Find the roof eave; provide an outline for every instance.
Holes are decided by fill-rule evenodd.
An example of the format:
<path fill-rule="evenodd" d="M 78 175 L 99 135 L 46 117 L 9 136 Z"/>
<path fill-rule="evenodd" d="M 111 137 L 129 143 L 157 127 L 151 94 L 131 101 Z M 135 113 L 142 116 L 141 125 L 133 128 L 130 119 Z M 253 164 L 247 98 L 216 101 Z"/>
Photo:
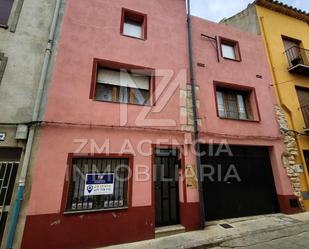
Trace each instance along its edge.
<path fill-rule="evenodd" d="M 254 4 L 258 5 L 259 6 L 264 7 L 271 10 L 281 13 L 306 22 L 309 23 L 309 13 L 306 12 L 288 5 L 284 4 L 281 2 L 273 0 L 255 0 Z"/>

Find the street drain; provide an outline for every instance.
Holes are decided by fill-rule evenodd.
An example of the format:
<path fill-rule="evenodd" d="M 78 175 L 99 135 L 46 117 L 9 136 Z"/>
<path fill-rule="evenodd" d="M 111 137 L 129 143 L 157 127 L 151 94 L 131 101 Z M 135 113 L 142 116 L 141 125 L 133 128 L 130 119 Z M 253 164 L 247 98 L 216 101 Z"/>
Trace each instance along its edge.
<path fill-rule="evenodd" d="M 234 227 L 230 225 L 225 223 L 226 224 L 220 224 L 220 226 L 226 229 L 232 228 Z"/>

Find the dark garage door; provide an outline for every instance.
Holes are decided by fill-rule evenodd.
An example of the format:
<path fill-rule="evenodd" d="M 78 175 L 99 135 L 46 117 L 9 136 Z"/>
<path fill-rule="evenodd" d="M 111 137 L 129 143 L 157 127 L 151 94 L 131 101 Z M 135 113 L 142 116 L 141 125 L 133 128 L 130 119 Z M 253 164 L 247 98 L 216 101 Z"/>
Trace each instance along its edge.
<path fill-rule="evenodd" d="M 275 213 L 278 212 L 278 205 L 275 187 L 270 160 L 268 148 L 264 147 L 218 146 L 201 145 L 201 149 L 208 154 L 201 157 L 204 175 L 204 183 L 203 181 L 206 220 L 214 220 L 218 219 L 242 217 L 246 216 Z"/>

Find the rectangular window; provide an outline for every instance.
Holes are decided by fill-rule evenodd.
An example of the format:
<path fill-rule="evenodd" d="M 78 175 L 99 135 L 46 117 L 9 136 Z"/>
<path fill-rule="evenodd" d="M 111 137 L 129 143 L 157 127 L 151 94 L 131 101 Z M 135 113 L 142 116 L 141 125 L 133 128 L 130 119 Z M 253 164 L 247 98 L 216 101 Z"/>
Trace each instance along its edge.
<path fill-rule="evenodd" d="M 99 210 L 121 208 L 128 208 L 128 185 L 129 159 L 123 158 L 74 158 L 72 162 L 72 167 L 69 185 L 69 190 L 66 211 L 78 211 Z"/>
<path fill-rule="evenodd" d="M 125 103 L 135 104 L 142 105 L 148 105 L 150 97 L 150 76 L 136 73 L 132 73 L 125 70 L 118 70 L 103 68 L 98 68 L 97 73 L 96 85 L 95 94 L 95 100 L 112 102 Z"/>
<path fill-rule="evenodd" d="M 232 45 L 225 44 L 221 44 L 222 52 L 222 54 L 224 58 L 228 58 L 231 59 L 236 60 L 236 58 L 235 47 Z"/>
<path fill-rule="evenodd" d="M 296 89 L 300 105 L 300 108 L 302 112 L 305 123 L 305 128 L 308 129 L 309 127 L 309 88 L 301 88 L 297 87 Z"/>
<path fill-rule="evenodd" d="M 121 34 L 127 36 L 145 40 L 147 35 L 147 18 L 145 14 L 142 14 L 131 10 L 123 9 L 122 11 L 121 30 Z"/>
<path fill-rule="evenodd" d="M 220 38 L 220 42 L 221 54 L 222 57 L 228 59 L 237 61 L 241 61 L 240 51 L 239 49 L 239 45 L 237 41 L 235 41 L 228 39 L 224 38 Z"/>
<path fill-rule="evenodd" d="M 224 89 L 220 88 L 216 90 L 217 106 L 219 117 L 226 118 L 245 120 L 251 119 L 250 116 L 249 109 L 250 111 L 249 100 L 249 95 L 247 92 L 243 91 L 239 91 L 228 89 Z"/>
<path fill-rule="evenodd" d="M 127 19 L 129 20 L 125 20 L 124 25 L 123 34 L 126 35 L 138 38 L 142 38 L 142 23 L 134 21 Z"/>
<path fill-rule="evenodd" d="M 309 174 L 309 150 L 305 150 L 303 151 L 304 155 L 306 164 L 308 172 Z"/>
<path fill-rule="evenodd" d="M 282 40 L 284 45 L 285 51 L 290 49 L 294 47 L 300 47 L 301 42 L 297 40 L 285 37 L 282 37 Z"/>
<path fill-rule="evenodd" d="M 282 36 L 282 39 L 286 55 L 288 60 L 289 66 L 290 67 L 296 66 L 300 64 L 304 64 L 305 63 L 304 58 L 308 57 L 307 56 L 305 50 L 301 49 L 301 42 L 302 41 L 291 38 L 285 37 L 287 36 Z"/>
<path fill-rule="evenodd" d="M 8 21 L 13 4 L 14 0 L 0 0 L 0 26 L 5 27 L 7 27 Z"/>

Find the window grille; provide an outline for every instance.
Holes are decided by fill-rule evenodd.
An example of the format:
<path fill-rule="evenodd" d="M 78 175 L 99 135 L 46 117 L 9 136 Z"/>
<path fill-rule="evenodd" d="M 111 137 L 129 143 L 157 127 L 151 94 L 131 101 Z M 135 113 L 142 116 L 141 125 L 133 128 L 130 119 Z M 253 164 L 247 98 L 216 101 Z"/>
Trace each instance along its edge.
<path fill-rule="evenodd" d="M 68 199 L 66 211 L 99 210 L 120 208 L 124 208 L 128 207 L 128 190 L 129 160 L 125 158 L 74 158 L 73 161 L 70 179 Z"/>
<path fill-rule="evenodd" d="M 8 213 L 10 209 L 11 200 L 17 173 L 19 162 L 8 162 L 0 161 L 0 240 L 1 242 L 2 238 L 7 220 Z"/>

